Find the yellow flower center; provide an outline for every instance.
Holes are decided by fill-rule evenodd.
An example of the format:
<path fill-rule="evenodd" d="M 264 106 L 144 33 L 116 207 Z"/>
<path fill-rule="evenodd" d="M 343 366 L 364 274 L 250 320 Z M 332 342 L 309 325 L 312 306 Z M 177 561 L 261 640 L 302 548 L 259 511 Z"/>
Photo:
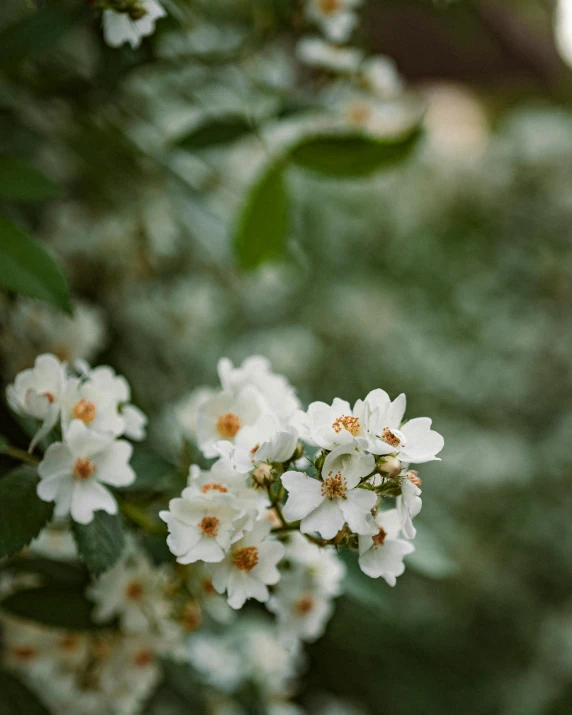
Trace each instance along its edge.
<path fill-rule="evenodd" d="M 233 560 L 234 565 L 240 570 L 249 572 L 258 564 L 259 558 L 259 553 L 257 548 L 253 546 L 249 546 L 241 549 L 234 553 Z"/>
<path fill-rule="evenodd" d="M 144 588 L 142 584 L 137 581 L 131 581 L 127 586 L 125 590 L 125 595 L 128 600 L 135 601 L 139 601 L 142 597 L 144 593 Z"/>
<path fill-rule="evenodd" d="M 86 424 L 91 424 L 94 420 L 96 416 L 96 407 L 94 403 L 84 398 L 82 398 L 76 403 L 72 409 L 72 414 L 74 418 L 82 421 Z"/>
<path fill-rule="evenodd" d="M 314 606 L 314 600 L 311 596 L 307 595 L 302 597 L 295 603 L 294 608 L 295 613 L 301 616 L 307 615 L 311 611 Z"/>
<path fill-rule="evenodd" d="M 393 447 L 399 447 L 401 443 L 399 438 L 387 427 L 382 430 L 381 439 L 388 444 Z"/>
<path fill-rule="evenodd" d="M 360 423 L 359 418 L 351 416 L 346 415 L 342 415 L 333 422 L 332 427 L 336 433 L 340 433 L 344 429 L 351 433 L 354 436 L 358 434 L 360 427 Z"/>
<path fill-rule="evenodd" d="M 138 667 L 145 667 L 149 665 L 153 660 L 153 654 L 150 650 L 146 649 L 142 649 L 136 653 L 133 660 L 134 664 Z"/>
<path fill-rule="evenodd" d="M 220 523 L 219 519 L 213 516 L 206 516 L 200 521 L 199 528 L 201 533 L 210 538 L 216 537 L 218 533 L 218 528 Z"/>
<path fill-rule="evenodd" d="M 346 499 L 347 489 L 347 483 L 339 470 L 334 476 L 330 471 L 328 478 L 323 481 L 321 488 L 321 494 L 331 500 L 338 498 Z"/>
<path fill-rule="evenodd" d="M 97 471 L 97 467 L 92 460 L 86 457 L 82 458 L 80 457 L 75 460 L 73 471 L 73 479 L 77 481 L 87 480 Z"/>
<path fill-rule="evenodd" d="M 318 7 L 322 13 L 328 15 L 333 13 L 337 11 L 341 8 L 341 4 L 340 0 L 318 0 Z"/>
<path fill-rule="evenodd" d="M 379 546 L 383 546 L 387 534 L 384 529 L 380 527 L 379 530 L 378 534 L 372 537 L 374 544 Z"/>
<path fill-rule="evenodd" d="M 216 430 L 221 437 L 225 439 L 233 439 L 242 426 L 241 420 L 235 413 L 228 412 L 219 417 L 216 424 Z"/>
<path fill-rule="evenodd" d="M 204 484 L 201 488 L 201 493 L 205 494 L 211 491 L 217 491 L 221 493 L 227 493 L 228 491 L 227 487 L 222 484 L 215 482 Z"/>

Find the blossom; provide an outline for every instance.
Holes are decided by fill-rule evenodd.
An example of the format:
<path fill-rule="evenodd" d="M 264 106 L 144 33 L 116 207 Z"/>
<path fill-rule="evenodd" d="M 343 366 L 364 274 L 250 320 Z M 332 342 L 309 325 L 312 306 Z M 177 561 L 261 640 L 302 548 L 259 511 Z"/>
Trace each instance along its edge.
<path fill-rule="evenodd" d="M 128 12 L 120 12 L 110 9 L 103 10 L 103 30 L 106 43 L 113 47 L 118 47 L 127 42 L 134 48 L 139 46 L 143 37 L 150 35 L 154 32 L 156 20 L 166 15 L 165 9 L 155 0 L 139 0 L 133 8 L 138 11 L 139 17 L 133 15 Z"/>
<path fill-rule="evenodd" d="M 245 514 L 238 508 L 232 495 L 226 493 L 226 489 L 214 488 L 198 494 L 194 487 L 187 487 L 179 498 L 172 499 L 169 503 L 169 510 L 159 512 L 160 518 L 167 523 L 169 530 L 167 544 L 179 563 L 188 564 L 198 561 L 215 562 L 221 561 L 230 547 L 232 538 L 236 538 L 234 522 Z"/>
<path fill-rule="evenodd" d="M 130 633 L 141 633 L 151 630 L 156 623 L 168 616 L 169 606 L 164 597 L 165 573 L 157 568 L 153 568 L 148 560 L 141 553 L 119 561 L 107 571 L 88 589 L 87 594 L 94 602 L 93 617 L 95 621 L 104 623 L 110 621 L 114 617 L 119 617 L 123 629 Z"/>
<path fill-rule="evenodd" d="M 406 397 L 402 393 L 392 402 L 386 392 L 378 388 L 370 392 L 363 401 L 359 400 L 355 403 L 353 413 L 359 421 L 360 429 L 358 441 L 362 447 L 375 454 L 380 455 L 396 454 L 403 463 L 422 463 L 441 459 L 436 456 L 444 446 L 443 436 L 431 429 L 432 419 L 425 417 L 415 418 L 402 424 L 406 406 Z"/>
<path fill-rule="evenodd" d="M 420 497 L 421 491 L 417 477 L 417 473 L 410 470 L 406 472 L 401 484 L 401 495 L 396 498 L 396 506 L 401 522 L 401 527 L 405 536 L 410 539 L 414 538 L 416 534 L 416 530 L 412 523 L 412 519 L 420 512 L 422 505 L 422 501 Z"/>
<path fill-rule="evenodd" d="M 355 443 L 355 437 L 364 434 L 362 422 L 354 415 L 349 402 L 335 397 L 331 405 L 319 401 L 311 403 L 306 412 L 299 411 L 292 417 L 292 422 L 299 430 L 301 438 L 309 444 L 330 450 L 342 445 Z"/>
<path fill-rule="evenodd" d="M 403 88 L 403 82 L 398 72 L 394 61 L 391 58 L 381 55 L 369 57 L 362 65 L 360 69 L 360 73 L 368 88 L 371 92 L 381 99 L 390 99 L 394 98 L 400 94 Z"/>
<path fill-rule="evenodd" d="M 120 487 L 130 485 L 135 479 L 135 473 L 128 463 L 132 453 L 132 446 L 124 440 L 115 440 L 112 432 L 98 432 L 91 430 L 81 420 L 73 420 L 66 433 L 64 442 L 56 442 L 50 445 L 38 467 L 40 481 L 37 487 L 37 494 L 43 501 L 55 501 L 55 516 L 64 516 L 69 513 L 74 520 L 82 524 L 91 523 L 95 510 L 103 510 L 111 514 L 117 513 L 117 503 L 104 484 Z"/>
<path fill-rule="evenodd" d="M 269 599 L 268 585 L 274 585 L 280 580 L 280 574 L 276 566 L 284 554 L 284 545 L 268 537 L 271 525 L 265 519 L 256 523 L 251 531 L 245 533 L 241 539 L 233 543 L 229 552 L 221 562 L 207 564 L 207 569 L 212 578 L 213 586 L 218 593 L 227 592 L 228 602 L 231 607 L 237 609 L 241 608 L 247 599 L 252 598 L 264 603 Z"/>
<path fill-rule="evenodd" d="M 73 377 L 68 379 L 63 396 L 61 412 L 62 430 L 64 434 L 73 420 L 79 420 L 90 429 L 111 433 L 116 437 L 124 432 L 125 424 L 118 411 L 117 401 L 114 396 L 98 385 L 89 380 Z"/>
<path fill-rule="evenodd" d="M 262 413 L 263 409 L 262 399 L 257 389 L 248 385 L 236 391 L 224 390 L 202 404 L 196 415 L 196 431 L 198 444 L 205 456 L 209 458 L 219 456 L 219 447 L 222 442 L 234 443 L 246 426 L 254 424 Z"/>
<path fill-rule="evenodd" d="M 234 367 L 231 361 L 226 358 L 220 359 L 217 368 L 220 381 L 224 390 L 236 391 L 248 385 L 256 388 L 263 398 L 266 408 L 281 418 L 289 418 L 294 411 L 300 408 L 300 402 L 293 388 L 285 377 L 276 373 L 272 372 L 270 361 L 261 356 L 251 356 L 244 360 L 240 367 Z"/>
<path fill-rule="evenodd" d="M 300 529 L 302 533 L 318 532 L 324 539 L 332 539 L 343 527 L 346 522 L 352 531 L 359 534 L 373 534 L 376 530 L 370 511 L 376 505 L 377 497 L 373 492 L 359 488 L 360 480 L 368 476 L 374 468 L 375 462 L 371 455 L 357 450 L 355 442 L 335 448 L 325 459 L 320 480 L 314 479 L 303 473 L 292 471 L 282 474 L 282 483 L 289 493 L 283 512 L 285 518 L 290 521 L 301 520 Z"/>
<path fill-rule="evenodd" d="M 357 71 L 363 58 L 363 54 L 360 50 L 353 48 L 344 48 L 335 46 L 328 43 L 318 37 L 305 37 L 300 39 L 296 47 L 296 53 L 300 61 L 305 64 L 310 66 L 317 67 L 336 73 L 350 74 Z"/>
<path fill-rule="evenodd" d="M 30 446 L 31 449 L 54 427 L 59 415 L 66 382 L 66 367 L 58 358 L 51 354 L 37 356 L 34 366 L 19 373 L 12 384 L 8 386 L 6 393 L 8 402 L 11 408 L 18 414 L 42 421 L 42 426 L 35 435 Z"/>
<path fill-rule="evenodd" d="M 397 576 L 401 575 L 405 569 L 403 558 L 414 551 L 413 545 L 409 542 L 399 538 L 401 523 L 400 515 L 396 509 L 383 512 L 378 512 L 375 519 L 378 530 L 376 535 L 359 535 L 359 563 L 362 570 L 365 574 L 373 578 L 383 577 L 390 586 L 395 586 Z"/>
<path fill-rule="evenodd" d="M 338 43 L 347 41 L 358 21 L 357 17 L 353 10 L 361 4 L 361 0 L 307 0 L 306 9 L 306 13 L 309 18 L 319 26 L 322 31 L 330 40 Z"/>

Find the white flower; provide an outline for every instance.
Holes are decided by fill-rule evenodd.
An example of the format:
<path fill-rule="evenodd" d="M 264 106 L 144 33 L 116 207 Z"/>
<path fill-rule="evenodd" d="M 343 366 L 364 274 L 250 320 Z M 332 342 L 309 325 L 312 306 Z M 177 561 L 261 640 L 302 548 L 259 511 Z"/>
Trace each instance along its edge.
<path fill-rule="evenodd" d="M 390 99 L 394 98 L 400 94 L 403 88 L 403 82 L 398 72 L 394 61 L 390 58 L 385 56 L 380 55 L 368 58 L 362 65 L 360 69 L 360 73 L 370 91 L 381 99 Z"/>
<path fill-rule="evenodd" d="M 355 443 L 355 436 L 364 434 L 363 425 L 358 418 L 354 417 L 352 409 L 348 402 L 339 398 L 335 398 L 331 405 L 320 401 L 311 403 L 306 412 L 296 412 L 291 421 L 299 430 L 301 438 L 309 444 L 330 450 L 342 445 Z"/>
<path fill-rule="evenodd" d="M 281 418 L 288 419 L 294 411 L 300 408 L 300 402 L 296 395 L 295 390 L 284 376 L 272 372 L 270 361 L 261 356 L 251 356 L 243 361 L 241 367 L 234 367 L 231 361 L 225 357 L 219 360 L 217 369 L 223 389 L 235 392 L 248 385 L 256 387 L 262 396 L 267 408 Z"/>
<path fill-rule="evenodd" d="M 189 439 L 196 439 L 196 415 L 201 406 L 217 394 L 217 390 L 204 386 L 197 388 L 177 402 L 174 406 L 175 418 L 183 436 Z"/>
<path fill-rule="evenodd" d="M 353 48 L 343 48 L 332 45 L 317 37 L 305 37 L 300 39 L 296 47 L 296 53 L 299 60 L 305 64 L 314 67 L 318 67 L 336 73 L 353 73 L 357 71 L 363 58 L 363 54 L 360 50 Z"/>
<path fill-rule="evenodd" d="M 383 512 L 379 512 L 374 519 L 378 528 L 378 533 L 373 536 L 365 535 L 359 537 L 359 563 L 362 570 L 365 574 L 373 578 L 383 577 L 390 586 L 394 586 L 396 582 L 396 577 L 402 574 L 405 569 L 403 558 L 414 551 L 413 545 L 409 542 L 399 538 L 401 519 L 396 509 Z"/>
<path fill-rule="evenodd" d="M 335 42 L 345 42 L 350 36 L 358 21 L 357 15 L 352 11 L 361 4 L 361 0 L 307 0 L 306 13 L 311 20 L 316 23 L 328 38 Z"/>
<path fill-rule="evenodd" d="M 42 421 L 43 425 L 34 437 L 30 446 L 31 450 L 55 425 L 59 415 L 66 382 L 66 367 L 54 355 L 45 354 L 37 357 L 33 368 L 27 369 L 19 373 L 12 384 L 8 386 L 6 393 L 9 405 L 16 413 Z"/>
<path fill-rule="evenodd" d="M 407 471 L 401 485 L 401 494 L 396 500 L 396 506 L 401 522 L 401 527 L 405 536 L 410 539 L 414 538 L 416 534 L 416 530 L 412 523 L 412 519 L 420 512 L 422 505 L 422 501 L 420 497 L 421 491 L 418 485 L 417 473 L 412 471 Z"/>
<path fill-rule="evenodd" d="M 289 471 L 282 475 L 282 483 L 289 493 L 283 512 L 286 519 L 290 521 L 301 520 L 300 529 L 302 533 L 318 532 L 324 539 L 332 539 L 343 527 L 346 522 L 352 531 L 359 534 L 374 534 L 376 530 L 370 511 L 376 504 L 377 498 L 375 493 L 358 487 L 360 480 L 372 472 L 376 463 L 371 455 L 358 451 L 355 442 L 335 448 L 325 459 L 320 480 L 314 479 L 300 472 Z"/>
<path fill-rule="evenodd" d="M 139 46 L 143 37 L 150 35 L 154 32 L 156 20 L 166 15 L 165 9 L 155 0 L 139 0 L 138 4 L 145 13 L 138 19 L 132 19 L 128 12 L 119 12 L 109 9 L 103 10 L 103 25 L 104 37 L 107 44 L 113 47 L 118 47 L 127 42 L 134 48 Z"/>
<path fill-rule="evenodd" d="M 161 620 L 168 616 L 169 606 L 163 594 L 166 581 L 164 572 L 157 568 L 153 568 L 146 558 L 139 554 L 135 556 L 121 560 L 105 573 L 88 589 L 87 594 L 95 603 L 93 614 L 94 620 L 101 622 L 109 622 L 114 616 L 120 618 L 122 628 L 129 633 L 142 633 L 150 630 Z"/>
<path fill-rule="evenodd" d="M 341 581 L 345 572 L 345 567 L 338 557 L 333 547 L 320 548 L 309 542 L 300 533 L 292 533 L 286 547 L 286 558 L 290 567 L 282 573 L 282 577 L 268 604 L 269 610 L 276 614 L 280 631 L 284 642 L 291 642 L 296 638 L 313 642 L 323 634 L 326 624 L 333 612 L 333 598 L 341 593 Z"/>
<path fill-rule="evenodd" d="M 124 421 L 118 411 L 118 403 L 114 396 L 89 380 L 83 381 L 79 378 L 72 377 L 68 379 L 62 400 L 61 416 L 62 426 L 62 432 L 65 434 L 71 422 L 79 419 L 87 428 L 103 432 L 110 432 L 116 437 L 123 433 L 125 428 Z"/>
<path fill-rule="evenodd" d="M 101 433 L 88 429 L 82 421 L 74 420 L 67 431 L 64 443 L 56 442 L 49 446 L 38 468 L 40 479 L 37 489 L 38 495 L 43 501 L 55 501 L 55 516 L 64 516 L 69 513 L 75 521 L 84 524 L 91 522 L 95 511 L 100 509 L 114 515 L 117 511 L 117 503 L 104 484 L 120 487 L 130 485 L 135 479 L 135 474 L 129 463 L 133 447 L 125 440 L 115 440 L 112 433 Z"/>
<path fill-rule="evenodd" d="M 106 404 L 114 404 L 121 420 L 121 430 L 117 434 L 124 434 L 131 439 L 138 441 L 145 438 L 148 417 L 137 407 L 129 402 L 131 398 L 131 388 L 125 377 L 115 373 L 114 369 L 109 366 L 99 366 L 93 369 L 84 361 L 76 361 L 76 367 L 83 379 L 81 385 L 90 385 L 91 394 L 99 394 Z M 93 424 L 94 429 L 100 428 Z"/>
<path fill-rule="evenodd" d="M 260 395 L 255 387 L 247 386 L 234 393 L 228 390 L 224 390 L 205 402 L 198 410 L 196 418 L 197 442 L 205 457 L 219 457 L 219 445 L 223 442 L 234 443 L 239 434 L 246 426 L 254 424 L 262 412 L 262 403 Z"/>
<path fill-rule="evenodd" d="M 167 523 L 170 532 L 167 540 L 167 544 L 179 563 L 188 564 L 198 561 L 215 562 L 221 561 L 230 547 L 232 538 L 236 538 L 236 529 L 233 523 L 245 514 L 236 504 L 233 496 L 220 488 L 212 488 L 201 494 L 193 487 L 187 487 L 179 498 L 172 499 L 169 504 L 169 510 L 159 512 L 160 518 Z"/>
<path fill-rule="evenodd" d="M 280 574 L 276 566 L 284 554 L 284 546 L 277 541 L 268 538 L 271 526 L 265 519 L 256 523 L 251 531 L 246 533 L 241 539 L 233 544 L 230 551 L 220 563 L 208 564 L 207 569 L 211 575 L 215 590 L 220 593 L 227 592 L 228 602 L 231 607 L 237 609 L 241 608 L 247 599 L 252 598 L 265 603 L 269 597 L 267 585 L 274 585 L 280 580 Z"/>
<path fill-rule="evenodd" d="M 377 455 L 396 454 L 402 463 L 422 463 L 441 459 L 436 456 L 444 446 L 443 436 L 431 429 L 431 419 L 424 417 L 412 419 L 401 425 L 406 406 L 406 399 L 403 393 L 392 402 L 386 392 L 378 388 L 370 392 L 364 401 L 358 400 L 354 406 L 354 414 L 360 426 L 356 433 L 360 446 Z"/>

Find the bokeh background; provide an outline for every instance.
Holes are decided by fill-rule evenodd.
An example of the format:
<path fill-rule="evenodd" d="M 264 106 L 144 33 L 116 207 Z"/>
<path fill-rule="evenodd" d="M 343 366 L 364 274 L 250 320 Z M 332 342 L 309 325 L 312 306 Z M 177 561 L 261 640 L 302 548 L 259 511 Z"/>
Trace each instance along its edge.
<path fill-rule="evenodd" d="M 293 47 L 300 29 L 288 3 L 280 0 L 191 2 L 171 2 L 171 15 L 139 50 L 107 48 L 89 11 L 55 42 L 24 61 L 0 47 L 0 151 L 28 159 L 64 188 L 61 198 L 32 207 L 9 204 L 1 209 L 54 251 L 72 285 L 76 311 L 73 319 L 30 300 L 4 296 L 0 318 L 2 371 L 6 383 L 41 351 L 113 364 L 130 379 L 138 403 L 151 417 L 150 444 L 168 457 L 176 452 L 184 431 L 185 399 L 195 387 L 216 382 L 216 359 L 262 354 L 290 379 L 305 402 L 342 396 L 351 402 L 379 385 L 392 394 L 407 393 L 409 415 L 429 414 L 447 442 L 441 460 L 422 469 L 424 507 L 418 519 L 417 549 L 395 589 L 366 578 L 349 563 L 350 576 L 325 637 L 311 647 L 298 698 L 312 713 L 316 694 L 330 694 L 365 713 L 384 715 L 565 715 L 572 711 L 572 497 L 570 493 L 572 413 L 572 77 L 565 28 L 556 22 L 556 4 L 547 0 L 370 0 L 363 9 L 354 45 L 394 58 L 412 100 L 424 108 L 423 136 L 411 157 L 395 168 L 358 180 L 332 180 L 296 169 L 287 174 L 291 197 L 289 239 L 284 254 L 251 270 L 243 269 L 232 239 L 236 217 L 258 170 L 273 147 L 295 133 L 301 117 L 286 100 L 315 98 L 322 85 L 297 63 Z M 198 119 L 247 108 L 267 131 L 264 141 L 249 135 L 233 144 L 189 151 L 175 144 Z M 30 12 L 26 2 L 9 0 L 0 9 L 2 27 L 9 27 Z M 188 711 L 158 698 L 149 707 L 158 715 Z M 390 115 L 401 99 L 387 101 Z"/>

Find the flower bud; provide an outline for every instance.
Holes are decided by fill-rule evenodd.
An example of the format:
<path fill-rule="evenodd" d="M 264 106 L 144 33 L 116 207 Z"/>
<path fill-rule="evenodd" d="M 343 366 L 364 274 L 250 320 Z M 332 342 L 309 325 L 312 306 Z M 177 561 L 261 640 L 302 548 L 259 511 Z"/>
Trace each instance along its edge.
<path fill-rule="evenodd" d="M 255 485 L 263 486 L 267 481 L 271 481 L 272 473 L 272 466 L 266 463 L 261 463 L 253 470 L 252 475 Z"/>
<path fill-rule="evenodd" d="M 396 457 L 389 455 L 379 457 L 376 461 L 376 468 L 379 473 L 392 478 L 396 478 L 400 474 L 402 467 L 401 462 Z"/>

